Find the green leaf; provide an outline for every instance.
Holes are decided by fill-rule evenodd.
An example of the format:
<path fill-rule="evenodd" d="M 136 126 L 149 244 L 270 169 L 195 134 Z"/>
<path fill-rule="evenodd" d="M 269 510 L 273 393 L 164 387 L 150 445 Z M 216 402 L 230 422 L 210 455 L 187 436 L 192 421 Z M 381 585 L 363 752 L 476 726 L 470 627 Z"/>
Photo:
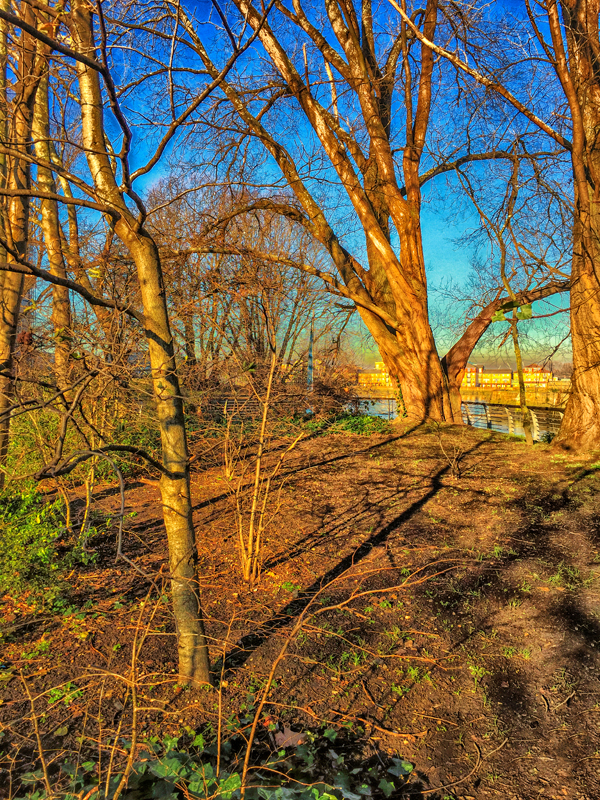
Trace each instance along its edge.
<path fill-rule="evenodd" d="M 202 734 L 197 734 L 192 742 L 192 746 L 200 748 L 200 749 L 204 750 L 205 747 L 205 743 L 204 738 Z"/>
<path fill-rule="evenodd" d="M 408 775 L 412 772 L 414 767 L 411 763 L 406 761 L 402 759 L 393 758 L 394 766 L 388 769 L 387 772 L 398 777 L 404 777 Z"/>
<path fill-rule="evenodd" d="M 305 762 L 308 767 L 310 767 L 314 764 L 315 756 L 310 746 L 306 744 L 302 744 L 296 748 L 296 756 L 300 758 Z"/>
<path fill-rule="evenodd" d="M 323 733 L 323 735 L 333 743 L 336 739 L 338 735 L 336 731 L 331 728 L 327 728 Z"/>
<path fill-rule="evenodd" d="M 337 790 L 339 790 L 345 800 L 361 800 L 361 795 L 351 791 L 351 783 L 349 773 L 345 772 L 338 772 L 334 779 L 333 784 Z"/>
<path fill-rule="evenodd" d="M 493 314 L 491 321 L 492 322 L 506 321 L 506 318 L 503 311 L 500 309 Z"/>
<path fill-rule="evenodd" d="M 395 789 L 395 786 L 393 782 L 389 782 L 384 778 L 382 778 L 379 783 L 379 787 L 382 791 L 386 797 L 390 797 Z"/>
<path fill-rule="evenodd" d="M 225 800 L 230 800 L 231 797 L 235 790 L 241 787 L 241 777 L 239 773 L 233 773 L 224 781 L 220 783 L 219 790 Z"/>
<path fill-rule="evenodd" d="M 199 779 L 200 780 L 195 780 L 189 783 L 188 788 L 189 792 L 196 794 L 200 797 L 210 796 L 214 793 L 211 787 L 214 785 L 214 781 L 210 779 L 206 781 Z"/>
<path fill-rule="evenodd" d="M 516 318 L 520 320 L 528 319 L 532 319 L 532 308 L 531 304 L 526 304 L 522 306 L 519 309 L 516 314 Z"/>
<path fill-rule="evenodd" d="M 68 726 L 65 725 L 60 727 L 55 731 L 55 735 L 59 737 L 63 737 L 67 735 L 69 730 Z"/>

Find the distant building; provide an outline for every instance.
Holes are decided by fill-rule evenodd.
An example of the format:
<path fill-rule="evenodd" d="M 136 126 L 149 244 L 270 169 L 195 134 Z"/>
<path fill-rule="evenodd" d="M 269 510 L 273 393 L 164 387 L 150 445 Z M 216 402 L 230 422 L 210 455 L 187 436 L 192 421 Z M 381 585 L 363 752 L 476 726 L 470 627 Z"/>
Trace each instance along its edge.
<path fill-rule="evenodd" d="M 531 364 L 523 368 L 523 374 L 525 385 L 534 385 L 534 388 L 548 388 L 548 383 L 555 379 L 551 371 L 537 364 Z M 518 375 L 515 373 L 514 383 L 518 385 Z"/>
<path fill-rule="evenodd" d="M 461 388 L 468 389 L 475 387 L 493 389 L 510 388 L 518 385 L 518 375 L 516 371 L 508 370 L 493 372 L 487 372 L 483 366 L 468 364 L 462 381 Z M 523 368 L 523 374 L 525 385 L 531 388 L 548 388 L 555 380 L 551 370 L 537 364 L 531 364 Z"/>
<path fill-rule="evenodd" d="M 479 386 L 485 388 L 489 388 L 493 389 L 511 387 L 513 375 L 512 371 L 498 372 L 488 372 L 483 371 L 479 377 Z"/>
<path fill-rule="evenodd" d="M 377 362 L 375 365 L 375 370 L 369 370 L 367 369 L 358 371 L 358 385 L 365 388 L 386 387 L 392 387 L 393 383 L 389 375 L 385 369 L 383 362 Z"/>
<path fill-rule="evenodd" d="M 484 367 L 477 365 L 467 364 L 461 386 L 469 388 L 481 385 L 479 379 L 482 372 L 483 374 Z"/>
<path fill-rule="evenodd" d="M 485 366 L 468 363 L 466 367 L 461 385 L 462 389 L 484 388 L 489 389 L 508 389 L 518 385 L 518 372 L 510 370 L 487 372 Z M 383 387 L 388 388 L 395 388 L 395 383 L 390 377 L 383 362 L 375 362 L 375 369 L 368 369 L 358 370 L 357 377 L 357 382 L 360 387 L 367 388 Z M 566 381 L 554 377 L 552 371 L 538 364 L 531 364 L 523 368 L 524 380 L 525 384 L 531 388 L 547 388 L 557 382 L 562 384 Z"/>

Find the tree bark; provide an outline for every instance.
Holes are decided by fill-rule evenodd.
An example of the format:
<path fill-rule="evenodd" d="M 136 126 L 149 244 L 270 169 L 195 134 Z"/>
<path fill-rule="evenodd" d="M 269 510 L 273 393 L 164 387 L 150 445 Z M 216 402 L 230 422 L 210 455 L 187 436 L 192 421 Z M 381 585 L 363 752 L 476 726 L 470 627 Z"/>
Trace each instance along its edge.
<path fill-rule="evenodd" d="M 55 284 L 52 289 L 52 318 L 54 341 L 54 356 L 55 370 L 58 388 L 64 391 L 69 384 L 71 349 L 71 313 L 69 291 L 66 287 Z M 56 186 L 51 169 L 42 164 L 52 162 L 48 99 L 48 77 L 46 73 L 41 79 L 37 92 L 33 118 L 33 133 L 35 153 L 42 163 L 37 165 L 37 181 L 41 191 L 56 194 Z M 49 198 L 42 198 L 40 202 L 41 227 L 51 274 L 62 278 L 67 276 L 62 250 L 61 233 L 57 201 Z"/>
<path fill-rule="evenodd" d="M 511 321 L 511 333 L 516 361 L 519 391 L 519 401 L 522 414 L 522 420 L 523 428 L 527 445 L 532 446 L 533 442 L 531 419 L 531 415 L 527 406 L 526 395 L 526 389 L 524 379 L 523 363 L 518 332 L 516 310 L 513 310 Z"/>
<path fill-rule="evenodd" d="M 600 130 L 600 57 L 599 24 L 600 0 L 561 0 L 566 51 L 563 44 L 563 37 L 556 0 L 548 3 L 548 15 L 556 59 L 555 67 L 569 104 L 573 122 L 573 139 L 572 160 L 575 189 L 575 220 L 573 234 L 573 250 L 571 304 L 571 324 L 573 359 L 573 370 L 571 392 L 559 434 L 554 441 L 556 445 L 569 450 L 586 450 L 600 447 L 600 143 L 597 135 Z"/>
<path fill-rule="evenodd" d="M 10 437 L 10 409 L 14 394 L 14 355 L 24 280 L 24 276 L 16 272 L 3 271 L 0 299 L 0 489 L 4 485 Z M 36 42 L 31 35 L 23 31 L 18 46 L 15 93 L 13 101 L 12 116 L 7 132 L 15 151 L 28 155 L 31 149 L 31 133 L 34 102 L 39 76 L 36 72 Z M 29 197 L 26 193 L 9 197 L 5 223 L 7 239 L 17 253 L 24 258 L 27 249 L 29 213 Z M 6 186 L 8 190 L 28 190 L 30 186 L 30 163 L 25 159 L 12 157 L 7 160 Z M 3 31 L 0 58 L 6 66 L 6 52 L 7 42 L 6 31 Z M 31 24 L 35 21 L 30 6 L 25 6 L 25 18 Z M 15 261 L 11 255 L 5 253 L 7 268 Z M 7 100 L 4 92 L 0 102 L 7 112 Z M 6 77 L 5 71 L 1 80 L 5 83 Z"/>
<path fill-rule="evenodd" d="M 149 350 L 155 405 L 160 428 L 164 471 L 160 481 L 163 515 L 168 543 L 173 609 L 177 628 L 180 681 L 188 683 L 210 683 L 209 657 L 200 602 L 197 566 L 197 551 L 192 520 L 189 462 L 182 397 L 178 379 L 164 285 L 159 254 L 154 240 L 130 211 L 117 184 L 111 158 L 106 148 L 103 114 L 103 99 L 98 72 L 78 61 L 77 66 L 81 107 L 82 137 L 89 168 L 99 195 L 115 215 L 115 231 L 129 251 L 137 269 L 145 318 L 145 333 Z M 79 52 L 95 58 L 95 47 L 91 7 L 87 0 L 73 0 L 70 28 Z"/>

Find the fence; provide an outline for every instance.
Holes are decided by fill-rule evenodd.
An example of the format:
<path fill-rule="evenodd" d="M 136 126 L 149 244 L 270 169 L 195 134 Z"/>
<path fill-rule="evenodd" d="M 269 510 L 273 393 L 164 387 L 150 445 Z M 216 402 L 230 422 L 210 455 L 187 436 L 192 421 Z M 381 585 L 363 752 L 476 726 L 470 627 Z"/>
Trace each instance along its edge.
<path fill-rule="evenodd" d="M 522 421 L 522 414 L 519 406 L 511 405 L 500 405 L 475 401 L 462 401 L 462 414 L 463 422 L 474 427 L 494 430 L 519 436 L 524 436 Z M 563 415 L 560 409 L 545 407 L 528 407 L 531 413 L 533 438 L 538 441 L 549 435 L 557 435 Z M 360 402 L 360 410 L 373 415 L 389 419 L 395 418 L 397 414 L 396 398 L 391 397 L 361 397 Z"/>
<path fill-rule="evenodd" d="M 299 416 L 309 413 L 324 414 L 336 413 L 346 409 L 357 409 L 359 403 L 355 400 L 350 401 L 340 393 L 318 391 L 310 392 L 305 389 L 300 391 L 292 385 L 281 387 L 274 387 L 270 401 L 270 416 L 281 418 Z M 197 395 L 190 398 L 194 405 L 198 415 L 202 420 L 222 423 L 227 415 L 234 415 L 237 419 L 248 420 L 258 420 L 264 411 L 262 403 L 258 396 L 248 392 L 234 392 L 207 394 L 203 396 Z M 264 390 L 260 392 L 260 397 L 264 396 Z"/>
<path fill-rule="evenodd" d="M 524 437 L 521 408 L 517 406 L 504 406 L 478 402 L 462 402 L 462 409 L 463 422 L 478 428 L 486 428 Z M 540 407 L 529 407 L 532 421 L 532 431 L 533 439 L 538 441 L 547 436 L 553 436 L 557 434 L 563 417 L 563 412 L 556 408 Z"/>

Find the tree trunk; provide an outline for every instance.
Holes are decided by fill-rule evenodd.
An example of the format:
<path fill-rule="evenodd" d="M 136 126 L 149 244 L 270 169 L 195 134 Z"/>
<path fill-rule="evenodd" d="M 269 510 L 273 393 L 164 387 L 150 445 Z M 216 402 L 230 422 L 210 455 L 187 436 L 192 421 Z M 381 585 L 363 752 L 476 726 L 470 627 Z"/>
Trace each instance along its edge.
<path fill-rule="evenodd" d="M 526 389 L 524 379 L 523 364 L 517 325 L 518 324 L 515 310 L 513 310 L 511 322 L 511 333 L 516 361 L 519 390 L 519 399 L 526 442 L 529 446 L 533 445 L 533 441 L 531 421 L 531 417 L 526 400 Z"/>
<path fill-rule="evenodd" d="M 193 312 L 187 308 L 182 320 L 184 330 L 186 365 L 191 369 L 197 365 L 196 344 L 196 338 Z"/>
<path fill-rule="evenodd" d="M 146 322 L 146 334 L 150 356 L 156 409 L 161 433 L 162 458 L 165 471 L 160 480 L 163 514 L 167 534 L 174 614 L 177 626 L 180 680 L 198 683 L 210 683 L 209 657 L 201 610 L 197 569 L 197 550 L 193 525 L 188 451 L 185 427 L 183 401 L 177 375 L 173 344 L 166 303 L 166 297 L 157 246 L 144 230 L 134 233 L 122 219 L 116 227 L 116 231 L 133 257 L 138 273 Z"/>
<path fill-rule="evenodd" d="M 69 378 L 71 351 L 71 315 L 69 291 L 65 286 L 54 285 L 52 289 L 52 317 L 54 341 L 54 353 L 55 371 L 58 389 L 65 391 L 69 384 Z M 50 269 L 53 274 L 61 278 L 67 278 L 62 249 L 61 234 L 57 201 L 44 197 L 40 202 L 41 218 L 41 226 Z M 35 153 L 41 162 L 51 163 L 52 159 L 50 140 L 48 98 L 48 78 L 47 74 L 42 77 L 37 91 L 33 122 L 33 130 Z M 56 195 L 56 187 L 51 169 L 38 163 L 37 170 L 37 181 L 41 190 Z"/>
<path fill-rule="evenodd" d="M 449 422 L 461 422 L 453 409 L 449 385 L 438 355 L 426 312 L 415 306 L 415 312 L 410 320 L 405 320 L 406 325 L 402 334 L 389 328 L 375 315 L 359 308 L 360 314 L 376 344 L 390 376 L 395 383 L 403 404 L 407 420 L 415 424 L 430 419 Z"/>
<path fill-rule="evenodd" d="M 578 0 L 561 0 L 564 26 L 564 40 L 556 3 L 548 3 L 548 16 L 556 59 L 555 67 L 570 108 L 573 124 L 572 162 L 575 188 L 575 217 L 573 235 L 573 251 L 571 301 L 571 326 L 573 357 L 573 371 L 571 391 L 556 444 L 568 450 L 586 450 L 600 447 L 600 275 L 600 159 L 600 144 L 597 137 L 600 126 L 599 20 L 600 0 L 589 0 L 583 3 Z"/>
<path fill-rule="evenodd" d="M 571 328 L 573 359 L 573 372 L 571 382 L 571 391 L 559 433 L 553 443 L 567 450 L 588 450 L 600 447 L 600 281 L 596 270 L 600 265 L 598 247 L 587 256 L 580 232 L 580 225 L 575 224 L 576 242 L 574 246 L 573 273 L 571 295 Z M 587 241 L 592 245 L 595 237 L 593 230 Z M 596 231 L 600 230 L 597 220 Z"/>
<path fill-rule="evenodd" d="M 82 139 L 89 168 L 99 195 L 115 215 L 114 230 L 129 251 L 136 266 L 144 310 L 146 338 L 149 350 L 155 405 L 160 429 L 164 470 L 160 482 L 163 515 L 168 543 L 173 608 L 177 629 L 180 682 L 210 683 L 209 657 L 200 602 L 197 568 L 197 551 L 193 526 L 188 452 L 182 398 L 177 373 L 165 291 L 159 254 L 155 242 L 131 212 L 125 201 L 115 176 L 113 160 L 107 151 L 103 115 L 104 101 L 97 72 L 78 61 L 77 68 L 81 103 Z M 87 0 L 73 0 L 70 22 L 71 33 L 79 51 L 89 56 L 95 57 L 95 47 L 91 7 Z"/>
<path fill-rule="evenodd" d="M 24 281 L 24 275 L 6 270 L 3 274 L 0 301 L 0 489 L 4 485 L 10 434 L 10 409 L 14 394 L 14 353 Z M 8 130 L 13 149 L 28 156 L 31 148 L 31 132 L 33 109 L 38 78 L 35 73 L 36 41 L 32 36 L 23 31 L 20 38 L 12 118 Z M 21 256 L 25 257 L 28 241 L 29 197 L 25 194 L 9 198 L 6 223 L 6 235 L 14 250 Z M 30 163 L 25 159 L 12 157 L 8 159 L 6 183 L 8 190 L 28 190 L 30 186 Z M 3 31 L 0 58 L 6 65 L 6 32 Z M 25 6 L 25 20 L 33 25 L 34 19 L 30 7 Z M 9 270 L 14 260 L 10 254 L 6 254 L 6 265 Z M 0 101 L 6 111 L 6 97 L 4 93 Z"/>

